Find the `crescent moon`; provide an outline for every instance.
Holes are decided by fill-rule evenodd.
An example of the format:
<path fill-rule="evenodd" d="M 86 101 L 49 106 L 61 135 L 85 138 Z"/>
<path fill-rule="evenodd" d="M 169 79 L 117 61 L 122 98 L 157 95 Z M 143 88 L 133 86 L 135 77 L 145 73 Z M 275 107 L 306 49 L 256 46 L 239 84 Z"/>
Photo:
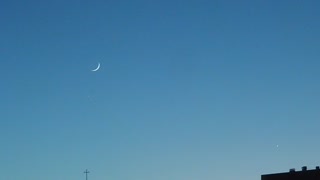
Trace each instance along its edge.
<path fill-rule="evenodd" d="M 100 64 L 99 62 L 97 67 L 98 68 L 96 68 L 92 70 L 90 70 L 94 72 L 99 70 L 100 68 Z"/>

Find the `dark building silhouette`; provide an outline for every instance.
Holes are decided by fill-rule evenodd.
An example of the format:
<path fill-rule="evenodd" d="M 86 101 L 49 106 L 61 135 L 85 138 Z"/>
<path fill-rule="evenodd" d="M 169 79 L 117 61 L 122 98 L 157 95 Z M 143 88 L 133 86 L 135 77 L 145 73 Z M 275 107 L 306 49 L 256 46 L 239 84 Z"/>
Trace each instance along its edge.
<path fill-rule="evenodd" d="M 306 166 L 303 166 L 301 171 L 295 171 L 295 169 L 290 169 L 289 172 L 282 173 L 270 174 L 261 175 L 261 180 L 320 180 L 320 169 L 318 165 L 315 169 L 309 170 L 308 171 Z"/>

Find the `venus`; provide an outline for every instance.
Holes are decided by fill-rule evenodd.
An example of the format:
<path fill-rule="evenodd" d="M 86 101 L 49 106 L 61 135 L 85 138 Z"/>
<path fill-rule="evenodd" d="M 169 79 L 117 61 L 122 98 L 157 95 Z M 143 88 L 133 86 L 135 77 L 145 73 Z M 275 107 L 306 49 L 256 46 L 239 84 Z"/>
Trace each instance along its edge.
<path fill-rule="evenodd" d="M 100 64 L 99 62 L 97 67 L 98 68 L 96 68 L 90 71 L 94 71 L 94 72 L 99 70 L 100 68 Z"/>

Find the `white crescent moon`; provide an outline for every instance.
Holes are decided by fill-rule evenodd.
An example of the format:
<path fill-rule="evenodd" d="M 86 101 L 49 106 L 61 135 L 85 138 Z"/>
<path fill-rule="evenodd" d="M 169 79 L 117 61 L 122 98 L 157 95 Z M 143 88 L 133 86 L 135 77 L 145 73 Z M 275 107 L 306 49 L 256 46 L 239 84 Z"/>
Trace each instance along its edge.
<path fill-rule="evenodd" d="M 96 68 L 90 71 L 98 71 L 100 68 L 100 64 L 99 62 L 97 67 L 98 68 Z"/>

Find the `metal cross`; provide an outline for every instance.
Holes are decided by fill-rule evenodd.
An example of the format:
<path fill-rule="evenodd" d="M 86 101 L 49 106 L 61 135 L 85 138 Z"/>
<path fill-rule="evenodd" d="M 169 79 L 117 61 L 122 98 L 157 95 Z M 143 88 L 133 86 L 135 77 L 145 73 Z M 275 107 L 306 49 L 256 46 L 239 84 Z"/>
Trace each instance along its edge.
<path fill-rule="evenodd" d="M 86 169 L 84 173 L 86 174 L 86 180 L 88 180 L 88 173 L 91 173 Z"/>

